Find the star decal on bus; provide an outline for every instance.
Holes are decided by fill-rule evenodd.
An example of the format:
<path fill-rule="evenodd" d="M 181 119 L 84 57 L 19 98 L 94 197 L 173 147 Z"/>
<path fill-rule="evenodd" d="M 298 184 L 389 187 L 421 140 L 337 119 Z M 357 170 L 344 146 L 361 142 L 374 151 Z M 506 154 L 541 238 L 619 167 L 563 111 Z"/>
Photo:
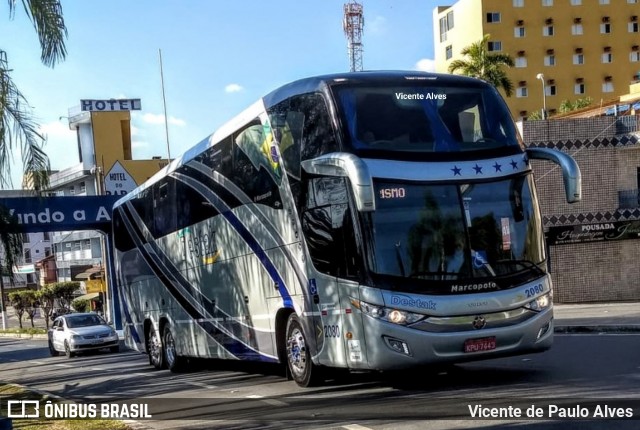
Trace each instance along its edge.
<path fill-rule="evenodd" d="M 518 168 L 518 163 L 512 159 L 510 163 L 513 169 L 513 170 L 517 170 Z"/>
<path fill-rule="evenodd" d="M 501 169 L 502 165 L 497 163 L 497 162 L 492 166 L 494 167 L 496 172 L 500 172 L 502 171 Z"/>
<path fill-rule="evenodd" d="M 455 165 L 454 164 L 454 168 L 450 169 L 453 171 L 455 177 L 456 176 L 461 176 L 461 169 Z"/>
<path fill-rule="evenodd" d="M 474 167 L 472 168 L 475 170 L 476 174 L 483 174 L 482 169 L 483 168 L 476 163 Z"/>

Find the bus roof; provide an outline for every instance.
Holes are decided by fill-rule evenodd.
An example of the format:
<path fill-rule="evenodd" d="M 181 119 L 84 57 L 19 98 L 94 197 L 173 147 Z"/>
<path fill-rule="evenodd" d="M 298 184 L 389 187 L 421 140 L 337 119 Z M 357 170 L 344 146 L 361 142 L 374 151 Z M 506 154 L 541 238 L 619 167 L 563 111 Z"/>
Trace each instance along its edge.
<path fill-rule="evenodd" d="M 326 87 L 348 84 L 359 85 L 373 85 L 409 83 L 411 81 L 438 81 L 439 84 L 466 87 L 480 87 L 490 85 L 483 80 L 459 75 L 445 74 L 417 71 L 363 71 L 361 72 L 348 72 L 314 76 L 297 80 L 279 87 L 266 95 L 224 124 L 216 131 L 180 155 L 142 184 L 116 202 L 113 207 L 119 206 L 190 161 L 255 117 L 268 108 L 291 96 L 321 90 Z"/>

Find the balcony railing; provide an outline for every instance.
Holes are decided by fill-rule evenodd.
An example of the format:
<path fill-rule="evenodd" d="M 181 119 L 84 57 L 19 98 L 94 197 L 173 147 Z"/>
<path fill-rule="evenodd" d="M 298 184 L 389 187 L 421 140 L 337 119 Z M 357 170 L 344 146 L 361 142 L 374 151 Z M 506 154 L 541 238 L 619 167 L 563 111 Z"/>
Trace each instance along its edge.
<path fill-rule="evenodd" d="M 624 190 L 618 191 L 618 204 L 619 208 L 636 208 L 640 207 L 640 189 L 634 189 L 632 190 Z"/>

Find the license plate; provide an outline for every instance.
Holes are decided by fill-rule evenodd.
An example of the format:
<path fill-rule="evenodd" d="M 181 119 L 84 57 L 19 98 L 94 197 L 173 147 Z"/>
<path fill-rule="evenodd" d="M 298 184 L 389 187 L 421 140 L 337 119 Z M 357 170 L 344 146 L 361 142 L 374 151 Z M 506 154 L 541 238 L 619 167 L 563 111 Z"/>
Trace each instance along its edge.
<path fill-rule="evenodd" d="M 103 340 L 95 340 L 91 341 L 91 344 L 96 345 L 104 343 Z"/>
<path fill-rule="evenodd" d="M 496 337 L 486 337 L 488 338 L 468 339 L 464 342 L 464 352 L 469 353 L 487 351 L 496 349 Z"/>

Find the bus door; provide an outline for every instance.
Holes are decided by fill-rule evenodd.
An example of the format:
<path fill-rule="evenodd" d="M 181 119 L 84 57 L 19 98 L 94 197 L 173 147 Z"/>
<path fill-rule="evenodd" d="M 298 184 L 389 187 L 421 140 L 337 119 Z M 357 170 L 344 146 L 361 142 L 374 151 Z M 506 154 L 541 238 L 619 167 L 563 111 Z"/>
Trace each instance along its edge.
<path fill-rule="evenodd" d="M 356 252 L 353 218 L 353 209 L 350 204 L 347 179 L 340 177 L 314 177 L 308 179 L 306 189 L 306 203 L 302 215 L 302 229 L 313 265 L 309 274 L 309 294 L 314 317 L 314 329 L 320 362 L 337 366 L 346 365 L 345 346 L 345 317 L 349 304 L 349 296 L 357 297 L 358 283 L 347 279 L 357 277 L 354 268 L 359 257 Z"/>

